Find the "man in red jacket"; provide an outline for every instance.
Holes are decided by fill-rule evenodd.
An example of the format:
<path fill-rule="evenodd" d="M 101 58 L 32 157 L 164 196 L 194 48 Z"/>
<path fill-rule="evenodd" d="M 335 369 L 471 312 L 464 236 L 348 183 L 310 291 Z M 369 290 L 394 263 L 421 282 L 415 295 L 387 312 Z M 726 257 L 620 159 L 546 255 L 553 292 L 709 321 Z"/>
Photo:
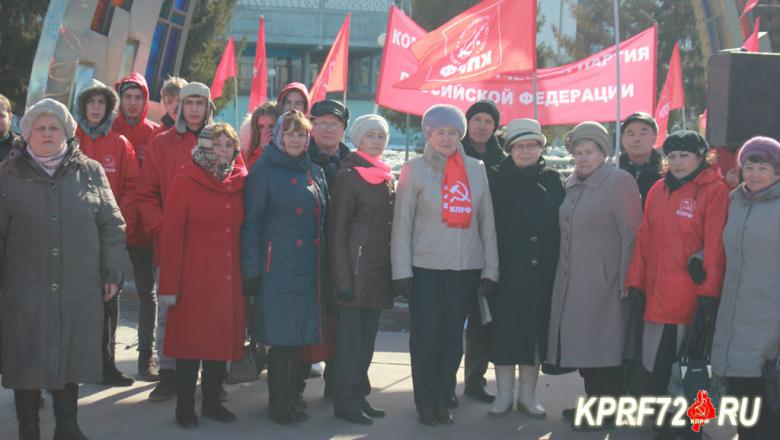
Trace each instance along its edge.
<path fill-rule="evenodd" d="M 115 198 L 122 214 L 127 220 L 127 231 L 132 228 L 135 217 L 133 202 L 133 189 L 139 170 L 134 151 L 128 140 L 123 136 L 110 130 L 115 117 L 118 97 L 114 90 L 93 78 L 82 90 L 78 96 L 75 115 L 78 126 L 76 134 L 79 140 L 79 147 L 84 154 L 102 164 Z M 131 386 L 135 381 L 119 371 L 115 363 L 115 338 L 117 326 L 119 302 L 117 296 L 104 304 L 103 353 L 103 383 L 112 386 Z"/>
<path fill-rule="evenodd" d="M 139 303 L 138 328 L 138 374 L 143 380 L 154 381 L 159 379 L 156 363 L 153 354 L 155 338 L 154 334 L 157 311 L 157 303 L 155 287 L 155 277 L 152 259 L 152 243 L 150 238 L 143 233 L 136 209 L 124 216 L 127 224 L 127 241 L 129 257 L 133 268 L 134 280 Z M 134 149 L 138 166 L 142 166 L 145 151 L 158 125 L 147 118 L 149 91 L 144 77 L 138 73 L 134 72 L 127 75 L 115 84 L 115 89 L 120 97 L 120 111 L 115 119 L 112 127 L 115 132 L 126 137 Z"/>
<path fill-rule="evenodd" d="M 170 76 L 165 80 L 161 89 L 161 100 L 166 112 L 161 119 L 161 123 L 152 133 L 150 141 L 157 135 L 173 127 L 178 111 L 180 100 L 180 94 L 181 90 L 187 83 L 186 79 L 176 76 Z"/>
<path fill-rule="evenodd" d="M 153 239 L 155 262 L 159 263 L 159 251 L 166 197 L 174 177 L 182 166 L 192 161 L 192 150 L 197 143 L 197 136 L 204 126 L 213 122 L 212 118 L 214 107 L 208 86 L 198 82 L 192 82 L 181 88 L 179 112 L 173 127 L 155 137 L 147 149 L 137 186 L 136 201 L 144 231 Z M 157 351 L 160 370 L 160 382 L 148 397 L 152 401 L 159 402 L 167 400 L 175 395 L 175 360 L 165 356 L 163 344 L 168 305 L 160 302 L 157 317 Z"/>

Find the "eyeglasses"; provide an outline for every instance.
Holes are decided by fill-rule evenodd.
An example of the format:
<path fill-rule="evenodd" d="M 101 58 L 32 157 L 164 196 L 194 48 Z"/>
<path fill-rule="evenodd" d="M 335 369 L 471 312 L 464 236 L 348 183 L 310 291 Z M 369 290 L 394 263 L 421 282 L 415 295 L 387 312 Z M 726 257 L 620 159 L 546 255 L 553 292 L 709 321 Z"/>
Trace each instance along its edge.
<path fill-rule="evenodd" d="M 333 130 L 339 128 L 343 126 L 340 122 L 333 122 L 317 121 L 313 124 L 318 128 L 324 130 Z"/>

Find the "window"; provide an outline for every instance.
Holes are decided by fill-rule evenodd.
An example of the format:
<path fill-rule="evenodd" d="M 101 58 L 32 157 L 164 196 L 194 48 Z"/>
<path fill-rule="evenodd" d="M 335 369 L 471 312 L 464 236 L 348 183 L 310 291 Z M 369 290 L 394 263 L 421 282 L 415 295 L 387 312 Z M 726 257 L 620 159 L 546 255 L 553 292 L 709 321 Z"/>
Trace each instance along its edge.
<path fill-rule="evenodd" d="M 189 0 L 164 0 L 160 9 L 159 19 L 152 37 L 146 71 L 145 75 L 150 89 L 150 98 L 155 101 L 160 101 L 160 89 L 164 80 L 174 72 L 176 61 L 180 52 L 183 48 L 184 43 L 182 37 L 188 12 L 193 2 Z"/>
<path fill-rule="evenodd" d="M 111 27 L 114 11 L 116 7 L 118 7 L 126 11 L 130 11 L 133 4 L 133 0 L 98 0 L 94 15 L 90 26 L 91 30 L 106 36 L 108 35 Z"/>
<path fill-rule="evenodd" d="M 70 108 L 76 108 L 76 99 L 86 84 L 94 78 L 94 65 L 86 63 L 79 62 L 76 67 L 76 70 L 71 85 Z"/>

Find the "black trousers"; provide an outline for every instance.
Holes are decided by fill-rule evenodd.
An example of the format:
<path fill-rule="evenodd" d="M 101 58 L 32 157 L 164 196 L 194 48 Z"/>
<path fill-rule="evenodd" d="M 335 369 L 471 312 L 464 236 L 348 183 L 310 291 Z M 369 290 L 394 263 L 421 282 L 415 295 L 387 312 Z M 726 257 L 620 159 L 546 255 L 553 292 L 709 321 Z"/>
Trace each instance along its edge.
<path fill-rule="evenodd" d="M 103 303 L 104 307 L 103 333 L 102 344 L 103 366 L 104 374 L 110 369 L 115 367 L 115 352 L 116 332 L 118 323 L 119 307 L 119 294 L 111 300 Z"/>
<path fill-rule="evenodd" d="M 128 246 L 127 250 L 131 262 L 138 300 L 138 350 L 142 352 L 153 352 L 154 348 L 157 313 L 157 298 L 155 288 L 155 271 L 153 261 L 153 249 L 144 247 Z"/>
<path fill-rule="evenodd" d="M 580 368 L 579 372 L 584 382 L 585 391 L 587 396 L 609 396 L 617 398 L 622 394 L 624 371 L 624 366 L 615 366 L 611 367 L 585 368 Z"/>
<path fill-rule="evenodd" d="M 763 398 L 760 417 L 758 423 L 752 427 L 737 426 L 737 431 L 739 435 L 739 440 L 767 440 L 776 439 L 780 433 L 780 415 L 769 407 L 768 403 L 764 397 L 764 379 L 760 377 L 756 378 L 727 378 L 728 388 L 728 395 L 741 398 L 747 396 L 750 400 L 750 411 L 752 411 L 752 406 L 753 398 L 758 397 Z"/>
<path fill-rule="evenodd" d="M 331 373 L 331 383 L 334 387 L 334 409 L 349 411 L 360 411 L 363 399 L 371 392 L 371 387 L 368 372 L 373 357 L 376 337 L 378 332 L 381 310 L 343 307 L 337 310 L 338 330 L 335 339 L 335 354 L 328 366 Z"/>
<path fill-rule="evenodd" d="M 194 406 L 194 398 L 198 373 L 202 362 L 203 368 L 202 387 L 205 406 L 219 402 L 219 391 L 224 380 L 226 372 L 226 361 L 217 361 L 186 359 L 176 359 L 176 374 L 177 406 L 182 409 Z"/>
<path fill-rule="evenodd" d="M 652 372 L 650 372 L 651 380 L 651 389 L 653 395 L 661 396 L 668 395 L 668 390 L 671 374 L 673 364 L 678 360 L 677 339 L 677 324 L 666 324 L 664 328 Z M 661 431 L 673 432 L 686 439 L 698 439 L 702 438 L 702 432 L 695 432 L 690 429 L 690 425 L 688 424 L 684 428 L 661 427 Z M 671 420 L 668 413 L 665 421 Z"/>
<path fill-rule="evenodd" d="M 409 309 L 411 321 L 410 338 L 410 351 L 415 404 L 418 410 L 443 408 L 447 406 L 455 389 L 456 383 L 456 375 L 463 353 L 463 328 L 466 316 L 475 294 L 475 288 L 479 275 L 479 270 L 467 270 L 461 271 L 424 269 L 414 267 L 412 291 L 409 300 Z"/>
<path fill-rule="evenodd" d="M 465 388 L 480 388 L 486 385 L 485 375 L 488 367 L 487 336 L 486 326 L 482 325 L 477 296 L 474 294 L 469 313 L 466 331 L 465 354 Z"/>

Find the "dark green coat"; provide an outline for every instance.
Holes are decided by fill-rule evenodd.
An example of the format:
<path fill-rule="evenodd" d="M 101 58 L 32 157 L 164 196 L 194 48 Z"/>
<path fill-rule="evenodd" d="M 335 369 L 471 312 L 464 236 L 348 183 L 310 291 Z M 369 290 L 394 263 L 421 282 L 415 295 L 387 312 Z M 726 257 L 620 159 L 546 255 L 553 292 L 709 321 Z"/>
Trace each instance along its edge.
<path fill-rule="evenodd" d="M 120 282 L 125 250 L 125 225 L 102 167 L 99 163 L 86 157 L 76 146 L 71 146 L 69 153 L 51 178 L 24 150 L 15 150 L 0 166 L 0 289 L 0 312 L 2 327 L 2 379 L 4 387 L 16 389 L 62 389 L 66 383 L 99 382 L 102 378 L 101 346 L 103 325 L 102 285 Z"/>

